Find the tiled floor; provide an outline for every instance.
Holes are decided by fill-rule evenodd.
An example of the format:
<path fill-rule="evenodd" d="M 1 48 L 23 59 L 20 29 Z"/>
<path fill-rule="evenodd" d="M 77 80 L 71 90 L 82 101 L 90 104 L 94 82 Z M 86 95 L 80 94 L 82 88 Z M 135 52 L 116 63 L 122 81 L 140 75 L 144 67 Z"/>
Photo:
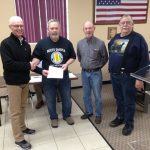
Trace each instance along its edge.
<path fill-rule="evenodd" d="M 36 133 L 33 135 L 27 136 L 26 134 L 25 138 L 32 144 L 32 150 L 86 150 L 112 150 L 102 137 L 88 120 L 81 120 L 80 117 L 83 114 L 79 107 L 73 102 L 72 116 L 75 122 L 75 124 L 71 126 L 66 123 L 62 118 L 61 111 L 61 103 L 58 103 L 58 108 L 57 108 L 59 116 L 59 127 L 57 128 L 51 128 L 50 121 L 46 105 L 42 108 L 38 110 L 34 109 L 31 104 L 28 104 L 26 122 L 28 127 L 36 129 Z M 20 148 L 15 145 L 14 142 L 11 129 L 10 120 L 8 117 L 9 111 L 7 108 L 7 102 L 4 100 L 2 100 L 3 113 L 1 117 L 2 119 L 2 125 L 0 128 L 0 150 L 19 150 Z M 36 97 L 34 95 L 33 100 L 35 106 L 36 101 Z"/>

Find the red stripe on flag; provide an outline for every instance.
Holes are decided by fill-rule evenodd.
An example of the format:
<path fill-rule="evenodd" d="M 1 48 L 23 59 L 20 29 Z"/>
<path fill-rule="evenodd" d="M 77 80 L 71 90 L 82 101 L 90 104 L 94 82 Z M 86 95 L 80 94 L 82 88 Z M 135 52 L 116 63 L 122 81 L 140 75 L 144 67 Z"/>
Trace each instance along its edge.
<path fill-rule="evenodd" d="M 123 3 L 118 4 L 114 5 L 102 5 L 96 6 L 96 2 L 95 5 L 95 23 L 104 24 L 118 23 L 118 19 L 116 23 L 115 19 L 116 20 L 117 18 L 115 17 L 120 17 L 124 14 L 128 14 L 132 16 L 133 17 L 135 17 L 134 20 L 135 23 L 142 23 L 147 21 L 148 2 L 148 0 L 146 1 L 138 1 L 137 3 L 133 3 L 130 1 L 126 1 L 124 0 Z"/>

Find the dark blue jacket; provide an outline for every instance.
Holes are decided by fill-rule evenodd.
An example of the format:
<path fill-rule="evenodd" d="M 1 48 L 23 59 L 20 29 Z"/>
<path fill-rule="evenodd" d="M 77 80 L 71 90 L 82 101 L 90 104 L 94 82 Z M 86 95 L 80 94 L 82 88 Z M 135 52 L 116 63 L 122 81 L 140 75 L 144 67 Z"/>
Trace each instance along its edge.
<path fill-rule="evenodd" d="M 128 43 L 130 44 L 126 52 L 125 63 L 125 68 L 124 72 L 127 73 L 132 73 L 147 65 L 148 65 L 149 60 L 148 47 L 146 42 L 143 36 L 138 33 L 135 32 L 135 34 L 131 43 L 128 42 L 131 40 L 131 34 L 128 35 L 124 37 L 121 37 L 120 34 L 118 34 L 108 43 L 109 57 L 109 72 L 112 73 L 120 73 L 120 70 L 122 66 L 123 56 L 124 58 L 124 53 Z"/>

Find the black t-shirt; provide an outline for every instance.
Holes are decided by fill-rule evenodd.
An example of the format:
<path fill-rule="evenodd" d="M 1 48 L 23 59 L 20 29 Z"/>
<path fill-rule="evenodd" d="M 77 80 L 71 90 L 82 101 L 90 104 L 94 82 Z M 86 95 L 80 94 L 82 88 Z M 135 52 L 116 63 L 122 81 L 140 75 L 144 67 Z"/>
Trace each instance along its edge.
<path fill-rule="evenodd" d="M 40 59 L 42 62 L 42 68 L 47 70 L 50 65 L 57 66 L 61 66 L 61 65 L 66 63 L 70 58 L 76 59 L 76 56 L 72 43 L 68 40 L 62 37 L 61 36 L 57 42 L 53 42 L 50 38 L 51 37 L 48 37 L 38 42 L 33 52 L 33 53 L 32 57 Z"/>

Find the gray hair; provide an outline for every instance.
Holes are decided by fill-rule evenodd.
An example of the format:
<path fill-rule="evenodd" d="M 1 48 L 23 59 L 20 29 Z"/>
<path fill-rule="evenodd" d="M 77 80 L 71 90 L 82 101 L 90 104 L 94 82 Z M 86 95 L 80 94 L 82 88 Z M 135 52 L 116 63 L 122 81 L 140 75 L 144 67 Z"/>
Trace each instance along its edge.
<path fill-rule="evenodd" d="M 120 22 L 123 18 L 128 18 L 132 23 L 133 24 L 134 24 L 133 17 L 132 19 L 131 15 L 127 14 L 125 14 L 120 18 Z"/>
<path fill-rule="evenodd" d="M 47 24 L 47 29 L 51 23 L 54 22 L 58 23 L 60 26 L 60 22 L 56 19 L 50 19 Z"/>

